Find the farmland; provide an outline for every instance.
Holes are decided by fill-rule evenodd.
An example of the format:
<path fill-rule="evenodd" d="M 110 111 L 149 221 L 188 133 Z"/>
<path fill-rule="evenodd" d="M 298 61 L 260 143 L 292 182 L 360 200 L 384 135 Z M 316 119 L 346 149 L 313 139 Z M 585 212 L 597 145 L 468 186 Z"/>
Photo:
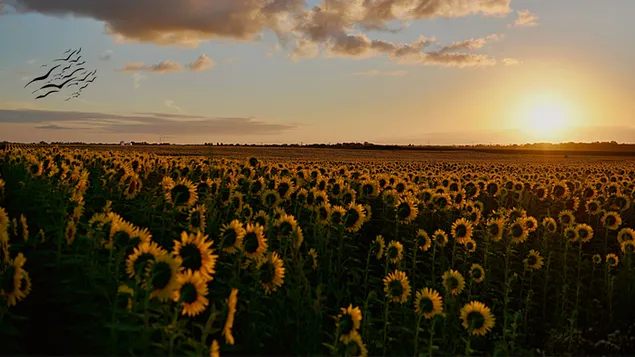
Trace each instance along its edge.
<path fill-rule="evenodd" d="M 14 343 L 2 348 L 12 354 L 207 355 L 483 355 L 626 354 L 635 350 L 635 282 L 632 264 L 635 247 L 635 160 L 623 157 L 543 155 L 509 155 L 504 153 L 387 151 L 292 148 L 85 146 L 27 148 L 17 146 L 0 152 L 0 336 Z"/>

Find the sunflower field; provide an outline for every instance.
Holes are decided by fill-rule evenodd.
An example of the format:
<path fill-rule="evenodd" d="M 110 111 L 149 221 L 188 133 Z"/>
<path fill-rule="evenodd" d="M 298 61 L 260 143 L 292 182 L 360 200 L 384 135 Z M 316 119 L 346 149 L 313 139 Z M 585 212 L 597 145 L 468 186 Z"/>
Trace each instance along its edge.
<path fill-rule="evenodd" d="M 556 163 L 538 160 L 515 161 L 479 160 L 398 161 L 227 159 L 198 156 L 173 156 L 144 152 L 59 148 L 8 147 L 0 152 L 0 328 L 3 352 L 11 354 L 168 355 L 315 355 L 348 356 L 564 355 L 627 354 L 635 352 L 635 230 L 635 163 L 628 161 Z"/>

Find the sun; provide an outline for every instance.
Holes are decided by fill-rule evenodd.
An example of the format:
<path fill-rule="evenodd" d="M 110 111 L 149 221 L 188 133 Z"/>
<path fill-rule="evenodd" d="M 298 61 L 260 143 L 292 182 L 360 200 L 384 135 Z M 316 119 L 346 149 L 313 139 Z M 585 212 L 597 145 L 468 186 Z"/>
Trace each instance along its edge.
<path fill-rule="evenodd" d="M 555 99 L 542 98 L 528 105 L 523 115 L 521 128 L 532 140 L 543 141 L 554 141 L 562 137 L 567 126 L 571 125 L 571 114 L 567 107 L 567 104 Z"/>

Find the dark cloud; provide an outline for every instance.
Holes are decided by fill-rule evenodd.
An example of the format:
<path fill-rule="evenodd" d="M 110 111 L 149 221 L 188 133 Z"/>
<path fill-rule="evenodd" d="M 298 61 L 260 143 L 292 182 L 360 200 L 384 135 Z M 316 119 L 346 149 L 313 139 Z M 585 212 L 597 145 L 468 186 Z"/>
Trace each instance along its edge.
<path fill-rule="evenodd" d="M 176 135 L 218 134 L 229 135 L 261 135 L 278 134 L 296 127 L 292 125 L 267 123 L 253 118 L 223 118 L 190 115 L 151 113 L 138 113 L 129 115 L 91 112 L 58 111 L 36 110 L 16 110 L 0 109 L 0 123 L 44 124 L 36 128 L 52 130 L 66 130 L 71 128 L 109 133 L 148 134 L 170 133 Z M 66 123 L 63 127 L 56 123 Z M 80 126 L 73 128 L 72 124 Z"/>

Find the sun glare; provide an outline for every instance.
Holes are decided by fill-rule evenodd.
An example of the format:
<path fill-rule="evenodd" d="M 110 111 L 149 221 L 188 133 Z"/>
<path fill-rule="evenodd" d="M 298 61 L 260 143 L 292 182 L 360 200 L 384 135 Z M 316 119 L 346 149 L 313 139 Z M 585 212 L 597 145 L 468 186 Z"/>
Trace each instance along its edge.
<path fill-rule="evenodd" d="M 524 112 L 521 129 L 530 137 L 528 139 L 539 141 L 556 141 L 561 138 L 565 128 L 571 124 L 571 115 L 565 103 L 554 99 L 541 98 L 530 104 Z"/>

